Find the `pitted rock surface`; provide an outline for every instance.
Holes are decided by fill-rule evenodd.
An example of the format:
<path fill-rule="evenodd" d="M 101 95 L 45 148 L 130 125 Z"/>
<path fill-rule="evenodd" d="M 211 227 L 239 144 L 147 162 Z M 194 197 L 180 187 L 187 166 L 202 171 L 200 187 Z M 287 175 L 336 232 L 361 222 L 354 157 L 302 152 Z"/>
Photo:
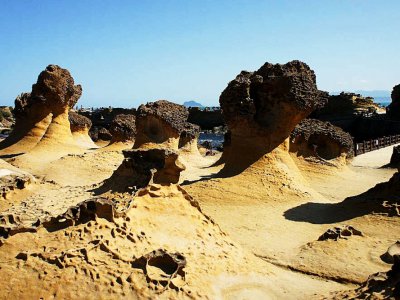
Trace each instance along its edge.
<path fill-rule="evenodd" d="M 236 131 L 247 131 L 251 128 L 261 134 L 270 135 L 277 131 L 284 131 L 287 137 L 296 124 L 318 107 L 322 106 L 325 102 L 322 92 L 317 89 L 315 75 L 308 65 L 299 61 L 293 61 L 283 65 L 266 63 L 258 70 L 254 72 L 242 71 L 234 80 L 229 83 L 227 88 L 223 91 L 220 97 L 220 103 L 225 119 L 229 128 L 234 135 Z"/>
<path fill-rule="evenodd" d="M 115 116 L 110 125 L 109 131 L 112 137 L 112 141 L 115 142 L 122 142 L 134 140 L 134 139 L 136 135 L 136 118 L 134 115 L 128 114 L 120 114 L 116 116 Z"/>
<path fill-rule="evenodd" d="M 168 124 L 174 129 L 178 131 L 179 133 L 185 130 L 189 113 L 187 108 L 181 105 L 170 102 L 166 100 L 159 100 L 159 101 L 147 103 L 148 104 L 139 106 L 137 113 L 137 119 L 138 125 L 144 119 L 148 116 L 153 116 L 157 118 L 162 120 Z"/>
<path fill-rule="evenodd" d="M 336 227 L 329 229 L 322 235 L 318 238 L 318 241 L 332 240 L 336 241 L 340 239 L 346 239 L 353 235 L 362 236 L 363 236 L 362 232 L 349 225 L 344 225 L 342 226 Z"/>
<path fill-rule="evenodd" d="M 344 131 L 340 128 L 331 124 L 331 123 L 313 119 L 305 119 L 298 124 L 292 132 L 290 136 L 291 140 L 291 148 L 293 147 L 297 151 L 303 152 L 306 154 L 314 152 L 314 146 L 315 148 L 315 153 L 325 159 L 332 159 L 338 157 L 343 153 L 346 153 L 346 157 L 350 158 L 354 156 L 353 140 L 350 134 Z M 303 145 L 304 143 L 307 149 L 300 149 Z"/>
<path fill-rule="evenodd" d="M 91 128 L 92 124 L 91 120 L 88 118 L 75 112 L 71 111 L 68 113 L 69 123 L 70 121 L 71 131 L 74 132 L 84 130 L 88 130 Z"/>
<path fill-rule="evenodd" d="M 391 118 L 396 119 L 400 119 L 400 84 L 394 86 L 392 91 L 391 96 L 392 101 L 390 105 L 388 107 L 388 114 Z"/>
<path fill-rule="evenodd" d="M 394 146 L 393 148 L 393 152 L 391 157 L 390 164 L 391 166 L 396 167 L 400 169 L 400 145 L 398 146 Z"/>

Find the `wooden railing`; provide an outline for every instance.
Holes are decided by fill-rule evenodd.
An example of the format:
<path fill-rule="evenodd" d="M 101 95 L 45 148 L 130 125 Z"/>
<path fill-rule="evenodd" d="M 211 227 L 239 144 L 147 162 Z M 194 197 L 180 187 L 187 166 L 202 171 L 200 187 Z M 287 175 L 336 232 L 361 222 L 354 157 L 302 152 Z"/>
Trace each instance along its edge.
<path fill-rule="evenodd" d="M 360 143 L 355 143 L 355 147 L 354 152 L 356 156 L 361 154 L 380 149 L 381 148 L 387 147 L 395 144 L 400 143 L 400 135 L 391 135 L 393 136 L 389 136 L 370 140 L 364 141 Z"/>

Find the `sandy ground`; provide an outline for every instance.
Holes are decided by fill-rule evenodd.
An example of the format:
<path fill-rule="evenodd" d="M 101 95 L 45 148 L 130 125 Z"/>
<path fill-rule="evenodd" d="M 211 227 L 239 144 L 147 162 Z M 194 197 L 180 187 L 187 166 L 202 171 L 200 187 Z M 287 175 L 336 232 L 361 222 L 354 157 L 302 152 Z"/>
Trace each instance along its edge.
<path fill-rule="evenodd" d="M 187 204 L 174 189 L 166 191 L 176 203 L 158 206 L 152 197 L 144 199 L 136 222 L 152 237 L 142 245 L 146 251 L 160 246 L 185 252 L 180 242 L 188 243 L 190 234 L 197 249 L 186 252 L 191 261 L 188 280 L 199 297 L 205 296 L 200 287 L 203 283 L 205 291 L 215 299 L 317 299 L 332 292 L 349 289 L 362 282 L 372 273 L 388 270 L 389 266 L 380 260 L 380 256 L 396 239 L 392 232 L 399 232 L 400 226 L 396 220 L 382 215 L 358 213 L 356 204 L 345 199 L 365 192 L 379 182 L 387 181 L 396 170 L 382 167 L 390 160 L 392 146 L 356 157 L 349 166 L 338 168 L 318 165 L 296 158 L 294 160 L 305 180 L 315 192 L 299 191 L 293 192 L 290 186 L 275 187 L 263 177 L 264 171 L 259 170 L 230 177 L 217 178 L 222 166 L 213 166 L 220 156 L 182 155 L 180 159 L 187 166 L 181 177 L 182 186 L 199 203 L 203 213 L 215 221 L 215 225 L 202 226 L 203 215 L 185 208 Z M 3 201 L 0 206 L 3 215 L 18 216 L 20 223 L 28 224 L 43 220 L 49 216 L 57 216 L 72 206 L 96 195 L 95 191 L 102 181 L 108 178 L 123 160 L 122 147 L 108 147 L 77 154 L 66 155 L 50 163 L 35 174 L 38 183 L 24 190 L 16 192 L 12 201 Z M 20 251 L 31 242 L 40 248 L 40 239 L 59 239 L 64 232 L 53 235 L 43 232 L 37 237 L 31 233 L 21 235 L 21 242 L 17 242 L 19 235 L 15 235 L 8 243 L 6 248 L 0 247 L 0 257 L 7 256 L 4 251 Z M 348 239 L 317 241 L 318 237 L 328 229 L 342 224 L 351 225 L 362 232 L 364 236 L 352 236 Z M 79 240 L 56 245 L 60 252 L 83 243 Z M 83 280 L 88 288 L 94 288 L 80 272 L 74 280 Z M 35 260 L 29 268 L 48 268 Z M 179 232 L 179 228 L 185 228 L 189 224 L 198 224 L 190 230 Z M 207 271 L 214 265 L 219 265 L 210 276 L 206 277 Z M 113 298 L 132 295 L 125 291 L 121 294 L 114 294 Z M 208 243 L 215 243 L 219 249 L 213 252 Z M 89 234 L 81 239 L 89 243 L 93 237 Z M 17 271 L 11 267 L 3 275 Z M 80 232 L 86 232 L 84 227 L 79 227 Z M 8 173 L 4 168 L 0 176 Z M 27 271 L 24 276 L 34 276 Z M 52 268 L 49 274 L 56 274 Z"/>

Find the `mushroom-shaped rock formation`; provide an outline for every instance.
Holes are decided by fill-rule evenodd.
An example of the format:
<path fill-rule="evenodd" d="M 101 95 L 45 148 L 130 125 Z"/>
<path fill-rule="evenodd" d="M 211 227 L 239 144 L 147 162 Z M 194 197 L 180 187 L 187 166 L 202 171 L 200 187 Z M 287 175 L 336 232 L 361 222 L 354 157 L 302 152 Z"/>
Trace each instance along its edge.
<path fill-rule="evenodd" d="M 325 103 L 324 94 L 317 89 L 315 75 L 308 65 L 299 61 L 293 61 L 283 65 L 266 63 L 258 70 L 254 72 L 242 71 L 227 87 L 220 96 L 220 103 L 225 120 L 231 133 L 231 144 L 229 154 L 225 155 L 225 169 L 235 166 L 240 169 L 246 168 L 266 154 L 280 146 L 286 152 L 288 146 L 285 142 L 296 125 L 316 108 L 321 106 Z"/>
<path fill-rule="evenodd" d="M 137 133 L 134 148 L 144 147 L 145 145 L 158 144 L 164 144 L 171 149 L 178 150 L 179 146 L 179 141 L 181 133 L 185 130 L 189 113 L 186 107 L 164 100 L 159 100 L 159 101 L 147 103 L 146 105 L 142 105 L 138 108 L 136 121 Z"/>
<path fill-rule="evenodd" d="M 16 124 L 12 133 L 5 141 L 0 144 L 1 154 L 17 154 L 25 152 L 38 145 L 38 143 L 65 143 L 72 144 L 74 143 L 68 119 L 68 112 L 70 108 L 74 106 L 81 95 L 82 89 L 80 85 L 74 85 L 74 81 L 68 70 L 55 65 L 49 65 L 38 77 L 37 83 L 32 86 L 32 92 L 22 94 L 15 100 L 15 108 Z"/>
<path fill-rule="evenodd" d="M 325 160 L 339 159 L 345 161 L 354 156 L 353 143 L 351 135 L 340 128 L 335 126 L 330 123 L 314 119 L 305 119 L 298 124 L 292 132 L 290 138 L 290 151 L 297 154 L 297 156 L 310 157 L 316 157 Z"/>
<path fill-rule="evenodd" d="M 198 139 L 200 132 L 200 127 L 197 125 L 189 123 L 185 123 L 185 129 L 181 132 L 179 140 L 179 148 L 182 154 L 183 153 L 190 153 L 195 154 L 195 153 L 199 154 L 198 148 L 197 143 L 198 145 Z"/>
<path fill-rule="evenodd" d="M 133 142 L 135 138 L 136 134 L 136 117 L 131 114 L 120 114 L 115 116 L 110 125 L 109 131 L 112 137 L 111 143 L 122 143 Z"/>
<path fill-rule="evenodd" d="M 395 86 L 394 85 L 391 95 L 392 102 L 391 103 L 387 108 L 387 112 L 390 118 L 395 119 L 400 119 L 400 84 Z"/>
<path fill-rule="evenodd" d="M 97 147 L 92 140 L 89 135 L 89 131 L 92 125 L 92 123 L 90 119 L 73 111 L 70 111 L 68 115 L 69 117 L 70 126 L 73 137 L 77 144 L 86 147 L 90 148 Z"/>
<path fill-rule="evenodd" d="M 146 187 L 148 184 L 152 183 L 163 184 L 178 183 L 181 171 L 185 170 L 185 166 L 179 161 L 177 151 L 155 146 L 153 148 L 145 149 L 144 148 L 124 150 L 123 154 L 125 158 L 122 163 L 109 179 L 106 180 L 100 189 L 103 192 L 110 190 L 118 192 L 125 192 L 130 190 L 135 192 L 140 188 Z"/>
<path fill-rule="evenodd" d="M 23 153 L 33 148 L 38 143 L 45 133 L 52 119 L 52 116 L 44 101 L 41 101 L 37 98 L 32 98 L 31 93 L 23 93 L 15 99 L 14 115 L 16 120 L 14 128 L 9 136 L 5 140 L 0 143 L 0 154 L 16 154 Z"/>
<path fill-rule="evenodd" d="M 390 166 L 395 167 L 399 169 L 400 169 L 400 146 L 394 146 L 393 148 L 393 152 L 390 161 Z"/>

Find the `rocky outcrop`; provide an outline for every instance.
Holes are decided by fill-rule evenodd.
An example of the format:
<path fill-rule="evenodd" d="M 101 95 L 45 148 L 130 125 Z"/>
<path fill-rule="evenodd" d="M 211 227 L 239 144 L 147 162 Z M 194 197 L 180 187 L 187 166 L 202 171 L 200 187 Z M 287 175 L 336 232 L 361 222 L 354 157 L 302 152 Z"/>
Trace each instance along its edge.
<path fill-rule="evenodd" d="M 352 137 L 346 132 L 328 122 L 312 119 L 305 119 L 298 124 L 292 132 L 290 136 L 290 151 L 297 154 L 297 156 L 310 157 L 316 157 L 324 160 L 341 159 L 345 160 L 354 157 L 354 149 Z"/>
<path fill-rule="evenodd" d="M 89 131 L 92 125 L 92 123 L 89 118 L 88 118 L 73 111 L 70 111 L 68 115 L 69 117 L 70 126 L 71 130 L 72 133 L 82 131 Z"/>
<path fill-rule="evenodd" d="M 159 100 L 159 101 L 147 103 L 146 105 L 142 105 L 138 108 L 136 121 L 137 131 L 137 136 L 135 142 L 134 148 L 139 148 L 146 144 L 164 144 L 169 148 L 177 150 L 179 145 L 179 140 L 181 133 L 187 128 L 188 111 L 186 107 L 164 100 Z"/>
<path fill-rule="evenodd" d="M 134 149 L 124 150 L 123 153 L 125 158 L 122 163 L 109 179 L 106 180 L 100 189 L 101 193 L 110 190 L 120 192 L 124 192 L 128 191 L 135 192 L 140 188 L 142 188 L 152 183 L 163 184 L 178 183 L 181 171 L 185 170 L 185 166 L 179 161 L 177 152 L 173 150 L 167 149 L 160 146 L 147 149 Z"/>
<path fill-rule="evenodd" d="M 227 87 L 220 96 L 220 104 L 228 127 L 231 133 L 231 143 L 229 156 L 225 158 L 227 166 L 241 163 L 245 167 L 284 143 L 296 125 L 318 107 L 324 104 L 326 95 L 317 89 L 315 73 L 305 63 L 298 61 L 293 61 L 283 65 L 266 63 L 258 70 L 254 72 L 242 71 Z"/>
<path fill-rule="evenodd" d="M 341 225 L 343 226 L 336 227 L 329 229 L 323 234 L 318 238 L 318 241 L 332 240 L 336 241 L 340 239 L 346 239 L 353 235 L 362 236 L 363 236 L 362 232 L 349 225 Z"/>
<path fill-rule="evenodd" d="M 6 169 L 0 169 L 0 199 L 9 199 L 14 192 L 18 190 L 22 190 L 34 182 L 35 182 L 33 176 L 27 174 L 14 172 L 10 170 Z"/>
<path fill-rule="evenodd" d="M 24 93 L 17 97 L 15 101 L 15 107 L 14 112 L 16 120 L 15 128 L 7 139 L 0 144 L 1 154 L 16 154 L 30 150 L 42 141 L 57 140 L 73 144 L 73 140 L 68 119 L 68 110 L 74 106 L 81 95 L 82 89 L 80 85 L 75 85 L 73 79 L 68 70 L 59 67 L 55 65 L 49 65 L 45 70 L 41 72 L 38 78 L 37 83 L 33 85 L 31 93 Z"/>
<path fill-rule="evenodd" d="M 84 147 L 90 148 L 97 147 L 93 142 L 89 135 L 89 131 L 92 125 L 92 123 L 89 118 L 88 118 L 73 111 L 70 111 L 68 115 L 69 119 L 70 126 L 73 137 L 76 143 Z"/>
<path fill-rule="evenodd" d="M 89 134 L 92 140 L 96 142 L 99 140 L 106 141 L 111 141 L 112 137 L 112 136 L 109 131 L 105 128 L 100 126 L 93 126 L 89 132 Z"/>
<path fill-rule="evenodd" d="M 394 146 L 393 148 L 393 152 L 390 161 L 390 166 L 395 167 L 399 169 L 400 169 L 400 146 Z"/>
<path fill-rule="evenodd" d="M 381 258 L 384 262 L 392 264 L 394 263 L 394 259 L 396 255 L 399 256 L 400 256 L 400 241 L 396 241 L 395 243 L 390 246 L 389 247 L 387 251 L 382 255 L 381 254 Z"/>
<path fill-rule="evenodd" d="M 189 123 L 185 123 L 185 129 L 181 132 L 179 140 L 179 144 L 178 146 L 181 151 L 191 153 L 198 153 L 198 139 L 200 132 L 200 126 Z"/>
<path fill-rule="evenodd" d="M 338 95 L 330 95 L 326 94 L 327 98 L 327 104 L 313 112 L 311 116 L 313 118 L 324 120 L 333 120 L 347 118 L 352 118 L 358 116 L 372 114 L 376 112 L 379 108 L 372 97 L 364 97 L 359 94 L 342 92 Z"/>
<path fill-rule="evenodd" d="M 123 143 L 127 142 L 134 141 L 136 134 L 136 117 L 131 114 L 121 114 L 115 116 L 110 125 L 109 131 L 112 137 L 111 142 L 112 143 L 122 142 Z"/>
<path fill-rule="evenodd" d="M 369 276 L 368 280 L 355 290 L 336 294 L 333 298 L 336 299 L 400 299 L 400 255 L 395 255 L 393 259 L 393 264 L 390 270 L 386 272 L 380 272 Z"/>
<path fill-rule="evenodd" d="M 394 85 L 391 95 L 392 102 L 387 108 L 387 113 L 390 118 L 396 120 L 400 120 L 400 84 L 395 86 Z"/>

